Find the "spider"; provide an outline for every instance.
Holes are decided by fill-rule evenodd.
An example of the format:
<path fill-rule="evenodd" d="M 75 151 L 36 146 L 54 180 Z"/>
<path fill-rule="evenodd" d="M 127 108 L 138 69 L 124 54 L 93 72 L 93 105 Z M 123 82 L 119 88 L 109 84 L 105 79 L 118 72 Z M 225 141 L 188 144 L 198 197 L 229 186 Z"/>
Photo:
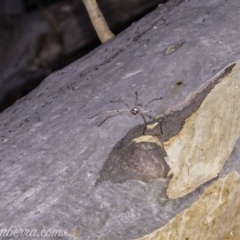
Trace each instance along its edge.
<path fill-rule="evenodd" d="M 96 126 L 101 126 L 104 122 L 110 118 L 112 118 L 119 115 L 129 113 L 132 115 L 138 117 L 136 116 L 140 115 L 144 122 L 144 126 L 143 133 L 144 134 L 147 127 L 147 121 L 146 117 L 147 117 L 151 120 L 156 120 L 154 117 L 147 113 L 152 112 L 153 112 L 153 110 L 147 111 L 144 110 L 148 105 L 155 101 L 162 99 L 162 97 L 153 99 L 144 105 L 138 103 L 138 94 L 136 90 L 135 95 L 135 106 L 131 108 L 130 107 L 125 101 L 121 100 L 109 101 L 112 103 L 120 103 L 124 104 L 127 108 L 128 109 L 116 110 L 102 111 L 88 118 L 89 119 L 91 119 L 101 114 L 108 113 L 116 113 L 113 115 L 111 115 L 107 117 L 100 123 Z"/>

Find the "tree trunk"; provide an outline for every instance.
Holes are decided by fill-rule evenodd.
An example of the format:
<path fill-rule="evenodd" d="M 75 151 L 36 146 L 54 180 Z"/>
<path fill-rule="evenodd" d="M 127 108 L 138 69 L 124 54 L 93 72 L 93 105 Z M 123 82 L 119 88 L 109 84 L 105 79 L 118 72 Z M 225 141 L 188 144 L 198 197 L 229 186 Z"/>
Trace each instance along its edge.
<path fill-rule="evenodd" d="M 172 176 L 167 175 L 169 168 L 165 160 L 168 153 L 163 147 L 170 146 L 168 140 L 175 136 L 179 137 L 182 130 L 188 121 L 201 107 L 202 102 L 211 95 L 220 80 L 237 72 L 234 64 L 225 71 L 225 67 L 240 58 L 239 32 L 240 12 L 239 0 L 228 2 L 221 0 L 186 1 L 178 0 L 162 5 L 119 35 L 81 59 L 47 77 L 39 87 L 0 115 L 1 146 L 0 144 L 1 174 L 0 203 L 2 212 L 1 229 L 13 227 L 15 229 L 37 229 L 39 234 L 42 229 L 62 229 L 65 239 L 113 239 L 118 240 L 139 238 L 166 224 L 171 219 L 193 203 L 211 183 L 205 184 L 183 197 L 170 200 L 165 193 Z M 223 177 L 229 173 L 240 168 L 237 143 L 231 155 L 218 176 Z M 222 70 L 225 73 L 207 93 L 204 89 L 211 84 L 210 79 Z M 144 133 L 145 123 L 139 111 L 145 111 L 153 117 L 149 120 L 146 114 L 147 127 Z M 157 98 L 162 98 L 148 104 L 144 110 L 135 101 L 135 92 L 138 92 L 138 102 L 143 105 Z M 225 225 L 219 229 L 229 231 Z M 213 132 L 219 129 L 213 124 Z M 109 110 L 120 110 L 122 111 L 102 112 Z M 217 158 L 213 148 L 213 159 Z M 106 117 L 117 115 L 104 121 Z M 187 106 L 194 106 L 185 111 Z M 226 104 L 230 109 L 233 105 Z M 136 118 L 132 115 L 137 111 Z M 219 99 L 224 96 L 219 93 Z"/>

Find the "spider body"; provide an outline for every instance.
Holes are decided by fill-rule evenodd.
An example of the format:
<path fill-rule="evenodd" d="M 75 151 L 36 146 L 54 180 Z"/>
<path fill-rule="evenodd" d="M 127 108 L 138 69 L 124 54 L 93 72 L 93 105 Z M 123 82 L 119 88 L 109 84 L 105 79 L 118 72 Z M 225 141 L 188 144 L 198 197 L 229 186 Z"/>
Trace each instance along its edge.
<path fill-rule="evenodd" d="M 135 116 L 140 115 L 143 120 L 145 125 L 143 130 L 143 134 L 144 134 L 147 127 L 147 122 L 146 117 L 147 117 L 151 120 L 156 120 L 154 117 L 147 113 L 154 111 L 150 110 L 148 111 L 144 110 L 149 104 L 155 101 L 162 99 L 162 97 L 153 99 L 146 104 L 144 105 L 138 103 L 138 94 L 139 93 L 135 92 L 135 106 L 131 108 L 130 107 L 125 101 L 121 100 L 111 101 L 111 103 L 116 103 L 116 102 L 124 104 L 127 108 L 127 109 L 116 110 L 102 111 L 88 118 L 91 119 L 101 114 L 108 113 L 116 113 L 113 115 L 111 115 L 105 118 L 98 126 L 101 126 L 104 122 L 110 118 L 123 114 L 125 114 L 130 113 L 130 114 Z"/>
<path fill-rule="evenodd" d="M 142 110 L 143 106 L 141 104 L 137 104 L 137 106 L 134 106 L 131 110 L 131 114 L 134 115 L 138 115 Z"/>

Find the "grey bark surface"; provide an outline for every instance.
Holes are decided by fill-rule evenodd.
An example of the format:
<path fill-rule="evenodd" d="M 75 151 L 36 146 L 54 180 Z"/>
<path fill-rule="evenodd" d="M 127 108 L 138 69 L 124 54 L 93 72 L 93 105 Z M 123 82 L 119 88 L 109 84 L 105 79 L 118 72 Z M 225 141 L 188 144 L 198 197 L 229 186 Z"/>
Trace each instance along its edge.
<path fill-rule="evenodd" d="M 116 37 L 67 67 L 48 76 L 39 87 L 0 115 L 0 161 L 1 180 L 0 197 L 1 229 L 11 227 L 33 229 L 61 229 L 66 232 L 62 239 L 92 239 L 119 240 L 136 238 L 148 233 L 166 224 L 169 220 L 196 200 L 206 185 L 180 199 L 168 200 L 165 193 L 169 179 L 159 177 L 150 183 L 134 179 L 119 182 L 105 181 L 95 184 L 103 167 L 114 147 L 134 129 L 139 132 L 144 126 L 141 118 L 129 117 L 125 114 L 108 119 L 103 125 L 97 126 L 107 115 L 100 115 L 92 119 L 87 119 L 100 111 L 115 109 L 121 109 L 121 105 L 109 101 L 121 99 L 132 105 L 134 104 L 134 92 L 138 90 L 140 102 L 145 103 L 154 98 L 162 97 L 162 100 L 154 102 L 149 108 L 154 111 L 154 117 L 159 116 L 168 109 L 173 108 L 228 64 L 240 58 L 239 32 L 240 12 L 239 0 L 226 1 L 222 0 L 184 1 L 171 1 L 157 9 Z M 219 176 L 224 176 L 233 169 L 239 172 L 239 141 Z"/>

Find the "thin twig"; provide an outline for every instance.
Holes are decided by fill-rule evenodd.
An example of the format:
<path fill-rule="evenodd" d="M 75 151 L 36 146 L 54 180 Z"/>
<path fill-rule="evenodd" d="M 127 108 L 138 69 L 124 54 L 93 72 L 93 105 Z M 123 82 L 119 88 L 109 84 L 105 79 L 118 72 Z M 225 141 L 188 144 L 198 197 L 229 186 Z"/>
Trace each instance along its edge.
<path fill-rule="evenodd" d="M 113 34 L 108 26 L 106 21 L 100 9 L 99 8 L 96 0 L 83 0 L 83 2 L 87 10 L 89 16 L 97 34 L 101 42 L 103 43 L 114 37 L 114 34 Z"/>

